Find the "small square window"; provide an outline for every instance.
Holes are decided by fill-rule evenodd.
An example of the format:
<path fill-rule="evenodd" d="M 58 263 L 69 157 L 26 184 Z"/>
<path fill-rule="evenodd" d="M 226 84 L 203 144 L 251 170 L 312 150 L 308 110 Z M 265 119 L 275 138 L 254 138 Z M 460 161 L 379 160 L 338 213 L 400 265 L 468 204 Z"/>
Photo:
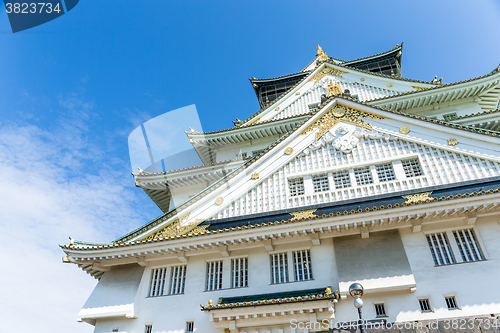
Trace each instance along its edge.
<path fill-rule="evenodd" d="M 393 163 L 387 163 L 389 164 L 377 165 L 376 168 L 377 174 L 380 182 L 384 182 L 389 181 L 396 179 L 394 170 L 392 164 Z"/>
<path fill-rule="evenodd" d="M 385 305 L 384 303 L 376 303 L 378 304 L 374 304 L 375 308 L 376 316 L 379 317 L 385 317 L 387 316 L 386 312 Z"/>
<path fill-rule="evenodd" d="M 402 165 L 406 176 L 408 178 L 422 176 L 423 172 L 418 159 L 413 159 L 411 160 L 406 160 L 402 161 Z"/>
<path fill-rule="evenodd" d="M 433 311 L 431 309 L 430 302 L 428 298 L 422 298 L 424 299 L 419 299 L 419 303 L 421 312 L 429 312 Z"/>
<path fill-rule="evenodd" d="M 344 188 L 351 187 L 351 182 L 349 173 L 346 169 L 346 171 L 340 171 L 333 173 L 333 178 L 335 186 L 336 189 L 340 189 Z"/>
<path fill-rule="evenodd" d="M 329 191 L 330 187 L 329 186 L 328 176 L 326 175 L 319 175 L 321 176 L 316 176 L 312 178 L 314 190 L 315 194 L 316 192 Z"/>
<path fill-rule="evenodd" d="M 448 309 L 451 310 L 458 309 L 458 307 L 457 302 L 455 296 L 448 296 L 446 297 L 445 298 L 446 304 Z"/>
<path fill-rule="evenodd" d="M 186 322 L 186 333 L 194 332 L 194 322 Z"/>
<path fill-rule="evenodd" d="M 354 173 L 356 178 L 356 181 L 358 185 L 363 185 L 372 184 L 373 180 L 370 168 L 369 167 L 366 167 L 362 168 L 354 169 Z"/>
<path fill-rule="evenodd" d="M 152 326 L 151 324 L 149 325 L 145 325 L 145 331 L 143 332 L 148 333 L 152 333 Z"/>
<path fill-rule="evenodd" d="M 119 332 L 119 328 L 114 328 L 113 327 L 112 332 Z"/>
<path fill-rule="evenodd" d="M 290 179 L 288 180 L 289 184 L 290 196 L 297 196 L 302 195 L 305 193 L 304 188 L 304 183 L 303 178 L 298 178 L 296 179 Z"/>

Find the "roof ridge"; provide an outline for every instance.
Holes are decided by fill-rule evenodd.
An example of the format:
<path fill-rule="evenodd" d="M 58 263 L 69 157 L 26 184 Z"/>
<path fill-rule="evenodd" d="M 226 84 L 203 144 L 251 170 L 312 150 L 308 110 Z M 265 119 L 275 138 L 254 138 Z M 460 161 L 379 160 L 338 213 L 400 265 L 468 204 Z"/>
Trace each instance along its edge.
<path fill-rule="evenodd" d="M 402 52 L 403 47 L 403 43 L 400 44 L 402 45 L 396 44 L 396 46 L 389 50 L 373 55 L 365 57 L 347 61 L 344 61 L 343 64 L 347 64 L 360 61 L 369 59 L 370 58 L 377 57 L 383 55 L 388 54 L 397 50 L 398 49 L 400 49 Z"/>
<path fill-rule="evenodd" d="M 132 173 L 132 175 L 137 176 L 150 176 L 165 175 L 171 173 L 196 169 L 205 167 L 216 166 L 240 160 L 244 160 L 241 158 L 234 158 L 236 159 L 224 160 L 226 161 L 221 161 L 214 163 L 199 165 L 183 168 L 176 169 L 162 172 L 149 172 L 145 171 L 136 173 Z"/>
<path fill-rule="evenodd" d="M 294 73 L 281 76 L 277 77 L 260 79 L 253 77 L 249 79 L 251 82 L 255 82 L 269 80 L 281 79 L 301 74 L 307 74 L 311 72 L 311 70 L 307 71 L 301 71 Z"/>

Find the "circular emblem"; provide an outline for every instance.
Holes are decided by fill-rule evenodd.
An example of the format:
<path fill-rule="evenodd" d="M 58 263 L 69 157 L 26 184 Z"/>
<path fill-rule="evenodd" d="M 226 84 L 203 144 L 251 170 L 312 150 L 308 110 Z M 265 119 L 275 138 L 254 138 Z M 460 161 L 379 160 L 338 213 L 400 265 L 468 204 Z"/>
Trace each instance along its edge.
<path fill-rule="evenodd" d="M 291 155 L 293 152 L 293 148 L 289 147 L 285 149 L 285 154 L 287 155 Z"/>
<path fill-rule="evenodd" d="M 394 86 L 390 83 L 386 85 L 389 87 L 391 87 Z"/>
<path fill-rule="evenodd" d="M 404 126 L 400 128 L 400 132 L 403 134 L 408 134 L 410 132 L 410 128 L 406 126 Z"/>
<path fill-rule="evenodd" d="M 223 197 L 219 197 L 215 200 L 215 204 L 218 205 L 219 205 L 223 204 L 224 200 Z"/>

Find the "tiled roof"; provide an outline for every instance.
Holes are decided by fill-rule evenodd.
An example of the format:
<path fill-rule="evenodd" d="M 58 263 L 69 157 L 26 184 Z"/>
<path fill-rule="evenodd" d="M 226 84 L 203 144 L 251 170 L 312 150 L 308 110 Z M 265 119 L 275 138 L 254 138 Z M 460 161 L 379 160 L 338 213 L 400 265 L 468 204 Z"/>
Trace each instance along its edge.
<path fill-rule="evenodd" d="M 161 239 L 136 241 L 127 243 L 113 243 L 96 246 L 59 245 L 64 249 L 81 250 L 96 250 L 130 246 L 167 241 L 184 238 L 201 237 L 205 235 L 217 234 L 278 225 L 335 217 L 396 208 L 424 204 L 430 202 L 437 202 L 496 193 L 500 193 L 500 176 L 486 179 L 469 181 L 458 184 L 449 184 L 384 195 L 374 196 L 372 200 L 367 201 L 366 198 L 361 198 L 332 203 L 289 209 L 272 215 L 256 214 L 254 216 L 234 217 L 230 219 L 212 220 L 201 223 L 210 225 L 206 231 L 185 234 Z M 317 207 L 315 212 L 309 217 L 294 219 L 288 211 L 306 210 Z M 433 191 L 430 198 L 421 200 L 407 202 L 409 201 L 401 196 Z"/>
<path fill-rule="evenodd" d="M 389 54 L 397 50 L 401 50 L 402 52 L 403 44 L 402 42 L 401 45 L 397 45 L 393 48 L 387 51 L 379 53 L 374 55 L 361 58 L 353 60 L 347 61 L 343 61 L 343 64 L 349 64 L 357 62 L 364 61 L 375 58 L 385 55 Z"/>
<path fill-rule="evenodd" d="M 217 166 L 240 160 L 243 160 L 240 158 L 234 158 L 236 159 L 222 161 L 214 163 L 207 164 L 177 169 L 164 172 L 155 172 L 157 173 L 149 172 L 144 172 L 132 173 L 132 175 L 137 176 L 150 176 L 165 175 L 182 171 L 186 171 L 191 170 L 203 168 L 214 166 Z"/>
<path fill-rule="evenodd" d="M 452 118 L 449 119 L 449 121 L 453 121 L 463 119 L 480 116 L 496 113 L 500 112 L 500 109 L 496 109 L 494 110 L 484 111 L 466 115 L 456 116 Z"/>
<path fill-rule="evenodd" d="M 285 79 L 291 77 L 308 74 L 312 71 L 302 71 L 296 73 L 280 76 L 278 77 L 261 79 L 253 78 L 253 77 L 249 79 L 252 83 L 254 82 L 269 81 Z"/>
<path fill-rule="evenodd" d="M 499 68 L 498 68 L 491 72 L 482 76 L 472 78 L 451 83 L 447 83 L 436 86 L 430 87 L 424 90 L 418 90 L 405 92 L 385 97 L 382 97 L 366 101 L 371 103 L 383 100 L 386 100 L 402 96 L 420 93 L 429 92 L 427 91 L 443 88 L 473 81 L 485 78 L 493 75 L 499 72 L 500 72 L 500 65 Z"/>
<path fill-rule="evenodd" d="M 210 304 L 206 306 L 201 306 L 203 311 L 212 310 L 254 306 L 271 305 L 310 301 L 339 299 L 339 292 L 332 293 L 331 287 L 327 287 L 323 288 L 304 290 L 294 290 L 285 292 L 242 296 L 234 297 L 221 297 L 217 304 Z"/>

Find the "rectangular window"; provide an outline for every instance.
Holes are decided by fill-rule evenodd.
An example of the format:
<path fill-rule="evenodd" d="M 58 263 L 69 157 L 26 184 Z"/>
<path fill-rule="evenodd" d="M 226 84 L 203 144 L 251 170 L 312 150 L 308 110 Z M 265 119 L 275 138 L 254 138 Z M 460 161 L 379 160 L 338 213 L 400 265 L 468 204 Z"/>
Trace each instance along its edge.
<path fill-rule="evenodd" d="M 484 257 L 479 246 L 476 236 L 473 229 L 465 229 L 453 231 L 453 234 L 461 255 L 463 262 L 468 262 L 475 261 L 484 260 Z"/>
<path fill-rule="evenodd" d="M 114 328 L 113 327 L 112 332 L 119 332 L 119 329 L 118 328 Z"/>
<path fill-rule="evenodd" d="M 194 322 L 186 322 L 186 333 L 194 332 Z"/>
<path fill-rule="evenodd" d="M 301 281 L 312 280 L 313 276 L 312 275 L 311 263 L 310 250 L 302 250 L 300 251 L 296 251 L 292 252 L 293 254 L 294 268 L 294 273 L 295 281 Z"/>
<path fill-rule="evenodd" d="M 246 287 L 248 286 L 248 258 L 238 258 L 236 259 L 231 259 L 231 288 L 235 288 Z"/>
<path fill-rule="evenodd" d="M 171 295 L 178 294 L 183 294 L 184 292 L 185 283 L 187 266 L 186 265 L 183 265 L 179 266 L 173 266 L 171 270 L 171 280 L 170 293 Z"/>
<path fill-rule="evenodd" d="M 164 295 L 165 288 L 165 284 L 167 279 L 166 275 L 167 273 L 167 268 L 157 268 L 159 269 L 154 269 L 153 268 L 152 273 L 149 297 L 150 296 L 151 297 Z"/>
<path fill-rule="evenodd" d="M 406 160 L 402 161 L 402 165 L 406 176 L 407 178 L 416 177 L 423 175 L 423 171 L 422 170 L 418 159 L 413 159 L 411 160 Z"/>
<path fill-rule="evenodd" d="M 385 317 L 387 316 L 386 312 L 385 305 L 384 303 L 377 303 L 379 304 L 374 304 L 375 308 L 376 316 L 379 317 Z"/>
<path fill-rule="evenodd" d="M 289 282 L 288 265 L 288 260 L 287 253 L 285 252 L 283 253 L 276 253 L 270 255 L 271 263 L 271 272 L 272 276 L 271 278 L 272 284 L 276 284 Z"/>
<path fill-rule="evenodd" d="M 365 168 L 360 168 L 354 169 L 354 172 L 357 184 L 360 185 L 372 184 L 373 180 L 370 168 L 368 167 L 363 167 Z"/>
<path fill-rule="evenodd" d="M 447 296 L 449 297 L 445 297 L 445 299 L 447 307 L 449 310 L 458 309 L 458 306 L 456 300 L 454 296 Z"/>
<path fill-rule="evenodd" d="M 222 281 L 223 265 L 223 261 L 215 261 L 211 262 L 208 262 L 207 265 L 206 289 L 208 291 L 217 290 L 222 289 Z"/>
<path fill-rule="evenodd" d="M 389 164 L 377 165 L 376 164 L 376 169 L 378 177 L 380 182 L 384 182 L 394 180 L 396 179 L 395 174 L 392 163 L 387 163 Z"/>
<path fill-rule="evenodd" d="M 351 187 L 351 182 L 350 178 L 349 171 L 345 170 L 347 171 L 340 171 L 333 173 L 333 178 L 335 186 L 336 189 L 340 189 L 344 188 Z"/>
<path fill-rule="evenodd" d="M 312 104 L 308 105 L 309 111 L 312 112 L 317 111 L 319 108 L 319 103 L 315 103 L 317 104 Z"/>
<path fill-rule="evenodd" d="M 434 262 L 436 266 L 443 265 L 451 264 L 455 263 L 455 261 L 446 233 L 443 232 L 441 233 L 430 234 L 426 236 L 428 243 Z"/>
<path fill-rule="evenodd" d="M 290 196 L 297 196 L 302 195 L 305 193 L 304 188 L 304 183 L 303 178 L 298 178 L 296 179 L 290 179 L 288 180 L 289 184 Z"/>
<path fill-rule="evenodd" d="M 312 177 L 312 178 L 314 190 L 315 194 L 316 192 L 329 191 L 330 187 L 329 186 L 328 176 L 326 175 L 319 175 L 321 176 L 316 176 Z"/>
<path fill-rule="evenodd" d="M 148 333 L 152 333 L 152 325 L 145 325 L 145 331 L 143 332 Z"/>
<path fill-rule="evenodd" d="M 428 298 L 424 298 L 426 299 L 419 299 L 419 303 L 421 311 L 422 312 L 429 312 L 433 311 L 431 309 L 430 302 Z"/>

